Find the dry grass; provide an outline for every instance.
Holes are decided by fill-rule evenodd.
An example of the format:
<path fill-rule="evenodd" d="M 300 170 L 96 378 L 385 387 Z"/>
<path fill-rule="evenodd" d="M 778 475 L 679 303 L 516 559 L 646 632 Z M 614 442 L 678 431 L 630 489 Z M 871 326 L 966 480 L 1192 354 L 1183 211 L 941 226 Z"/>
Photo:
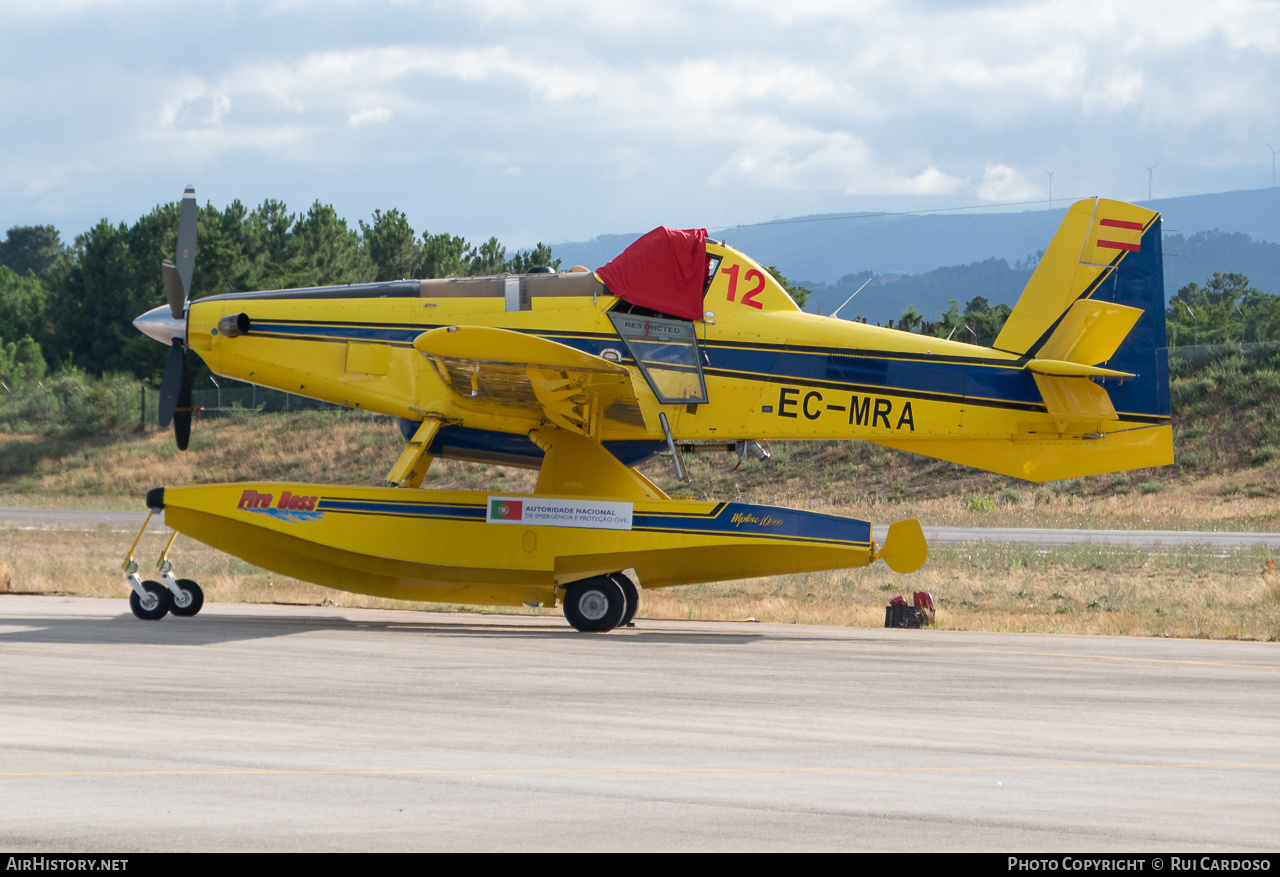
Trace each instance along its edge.
<path fill-rule="evenodd" d="M 867 627 L 883 625 L 885 603 L 895 594 L 928 589 L 938 603 L 937 627 L 947 629 L 1125 635 L 1280 641 L 1280 579 L 1275 562 L 1262 549 L 1217 556 L 1203 547 L 1164 552 L 1084 545 L 1046 550 L 1020 546 L 977 544 L 936 549 L 923 571 L 908 577 L 898 576 L 879 563 L 865 569 L 757 579 L 644 592 L 640 617 L 659 619 L 734 620 Z M 129 593 L 119 569 L 129 537 L 104 529 L 96 532 L 0 530 L 0 584 L 9 578 L 13 592 L 123 598 Z M 339 592 L 269 573 L 180 536 L 172 555 L 178 575 L 199 580 L 211 602 L 271 603 L 438 610 L 467 608 L 406 603 Z M 167 537 L 160 530 L 145 537 L 138 553 L 146 578 Z M 504 611 L 545 615 L 552 611 L 520 608 Z"/>
<path fill-rule="evenodd" d="M 669 461 L 658 457 L 640 468 L 670 494 L 786 505 L 883 522 L 915 517 L 932 526 L 1037 527 L 1087 529 L 1227 530 L 1270 532 L 1280 527 L 1280 459 L 1256 468 L 1191 477 L 1178 474 L 1174 467 L 1068 480 L 1039 485 L 859 442 L 827 442 L 806 444 L 774 444 L 772 461 L 746 464 L 735 473 L 731 456 L 700 455 L 689 458 L 693 484 L 680 486 L 674 479 Z"/>
<path fill-rule="evenodd" d="M 324 411 L 214 419 L 195 425 L 188 452 L 178 452 L 168 432 L 149 430 L 145 435 L 128 430 L 77 440 L 30 434 L 0 434 L 0 504 L 17 507 L 142 509 L 145 492 L 155 486 L 242 481 L 287 480 L 324 483 L 380 485 L 404 446 L 393 420 L 384 417 Z M 537 473 L 449 461 L 436 461 L 423 486 L 468 489 L 501 479 L 502 490 L 510 492 L 532 490 Z"/>

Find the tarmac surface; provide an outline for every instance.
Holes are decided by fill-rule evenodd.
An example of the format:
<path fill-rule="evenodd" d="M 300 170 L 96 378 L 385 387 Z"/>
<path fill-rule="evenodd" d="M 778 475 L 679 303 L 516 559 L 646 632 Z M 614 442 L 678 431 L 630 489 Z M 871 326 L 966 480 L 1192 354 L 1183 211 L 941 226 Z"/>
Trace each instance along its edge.
<path fill-rule="evenodd" d="M 135 620 L 123 601 L 0 594 L 0 702 L 5 742 L 0 751 L 0 847 L 13 851 L 278 850 L 718 850 L 1275 851 L 1280 836 L 1280 644 L 651 621 L 605 635 L 578 634 L 559 617 L 513 617 L 278 606 L 210 605 L 195 619 Z"/>

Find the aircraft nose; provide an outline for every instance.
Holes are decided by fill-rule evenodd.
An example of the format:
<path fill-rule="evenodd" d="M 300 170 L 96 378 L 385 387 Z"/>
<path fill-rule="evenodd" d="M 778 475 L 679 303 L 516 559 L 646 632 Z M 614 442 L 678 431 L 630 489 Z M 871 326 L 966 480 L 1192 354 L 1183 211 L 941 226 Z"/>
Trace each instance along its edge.
<path fill-rule="evenodd" d="M 167 347 L 171 346 L 173 338 L 179 338 L 186 342 L 186 320 L 174 320 L 169 305 L 162 305 L 144 313 L 134 320 L 133 324 L 139 331 L 161 343 Z"/>

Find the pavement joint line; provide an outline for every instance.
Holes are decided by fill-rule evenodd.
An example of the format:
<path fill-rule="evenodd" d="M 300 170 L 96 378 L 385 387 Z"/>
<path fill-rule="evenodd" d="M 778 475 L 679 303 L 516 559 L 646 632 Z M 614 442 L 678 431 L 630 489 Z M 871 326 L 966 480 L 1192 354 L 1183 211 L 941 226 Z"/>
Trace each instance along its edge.
<path fill-rule="evenodd" d="M 992 654 L 996 655 L 1071 658 L 1141 663 L 1205 666 L 1267 670 L 1280 670 L 1280 664 L 1245 664 L 1222 662 L 1130 657 L 1087 653 L 1062 653 L 996 649 L 975 649 L 924 645 L 919 647 L 922 651 L 955 652 L 970 654 Z M 902 648 L 903 644 L 891 643 L 849 642 L 848 645 L 865 648 L 880 648 L 885 649 Z M 836 641 L 826 639 L 809 644 L 816 645 L 825 645 Z M 789 645 L 805 640 L 788 640 Z M 768 640 L 768 636 L 763 634 L 763 639 Z M 965 634 L 971 631 L 958 631 Z"/>
<path fill-rule="evenodd" d="M 959 649 L 945 645 L 921 645 L 917 643 L 857 643 L 849 640 L 851 647 L 869 649 L 900 649 L 917 647 L 921 652 L 959 652 L 965 654 L 996 654 L 1040 658 L 1078 658 L 1093 661 L 1126 661 L 1136 663 L 1187 664 L 1194 667 L 1234 667 L 1246 670 L 1280 670 L 1280 664 L 1243 664 L 1220 661 L 1183 661 L 1177 658 L 1131 658 L 1122 654 L 1102 654 L 1063 652 L 1026 652 L 1020 649 Z M 802 644 L 809 645 L 830 645 L 836 641 L 831 639 L 814 640 L 796 639 L 786 639 L 788 645 Z M 767 634 L 760 634 L 760 640 L 780 643 L 781 639 L 772 638 Z M 960 634 L 972 634 L 985 631 L 962 630 Z M 1203 640 L 1207 643 L 1219 643 L 1232 640 Z M 1069 636 L 1072 634 L 1042 634 L 1048 636 Z"/>
<path fill-rule="evenodd" d="M 1180 764 L 1088 764 L 977 766 L 814 767 L 746 768 L 628 768 L 568 769 L 399 769 L 375 770 L 307 769 L 185 770 L 0 772 L 0 778 L 118 777 L 178 776 L 510 776 L 639 775 L 716 774 L 816 774 L 964 772 L 1142 770 L 1197 770 L 1280 769 L 1280 763 L 1233 763 L 1219 764 L 1184 763 Z"/>

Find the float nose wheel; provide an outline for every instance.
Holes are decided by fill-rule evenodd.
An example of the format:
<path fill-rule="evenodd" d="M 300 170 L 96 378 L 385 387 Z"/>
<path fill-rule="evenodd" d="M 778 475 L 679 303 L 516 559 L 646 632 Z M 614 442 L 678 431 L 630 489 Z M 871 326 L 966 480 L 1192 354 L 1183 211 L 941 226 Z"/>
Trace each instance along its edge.
<path fill-rule="evenodd" d="M 138 587 L 131 591 L 129 601 L 131 610 L 136 617 L 143 620 L 158 620 L 164 617 L 171 609 L 172 601 L 169 590 L 163 585 L 156 581 L 149 580 L 140 582 Z"/>
<path fill-rule="evenodd" d="M 566 587 L 563 609 L 566 618 L 575 629 L 584 632 L 608 632 L 620 624 L 627 609 L 627 600 L 623 590 L 611 576 L 600 576 L 571 584 Z"/>
<path fill-rule="evenodd" d="M 129 600 L 131 610 L 137 618 L 145 620 L 159 620 L 171 612 L 176 616 L 194 616 L 201 610 L 204 600 L 203 591 L 195 581 L 188 579 L 175 579 L 172 573 L 172 565 L 167 556 L 177 536 L 177 530 L 172 534 L 157 564 L 162 576 L 163 583 L 151 580 L 143 581 L 138 574 L 139 567 L 133 555 L 155 511 L 152 507 L 123 564 L 126 579 L 131 589 Z"/>
<path fill-rule="evenodd" d="M 204 598 L 202 589 L 195 581 L 188 579 L 178 579 L 168 587 L 172 600 L 171 612 L 176 616 L 188 617 L 196 615 L 203 606 Z"/>
<path fill-rule="evenodd" d="M 176 616 L 185 617 L 195 616 L 203 606 L 204 598 L 203 591 L 195 581 L 188 579 L 175 579 L 172 573 L 172 563 L 163 555 L 159 567 L 162 573 L 162 577 L 171 599 L 170 611 Z"/>

